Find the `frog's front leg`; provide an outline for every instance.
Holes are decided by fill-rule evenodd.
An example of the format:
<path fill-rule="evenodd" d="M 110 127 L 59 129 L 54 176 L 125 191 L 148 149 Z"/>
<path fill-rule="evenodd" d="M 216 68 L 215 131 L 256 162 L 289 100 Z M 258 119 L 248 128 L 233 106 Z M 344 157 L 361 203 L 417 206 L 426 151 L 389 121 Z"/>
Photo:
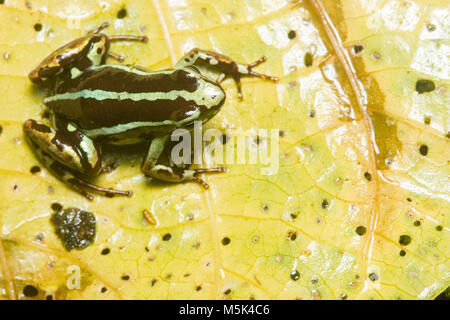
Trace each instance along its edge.
<path fill-rule="evenodd" d="M 207 183 L 199 178 L 198 175 L 204 173 L 210 173 L 225 172 L 225 167 L 212 168 L 190 169 L 186 169 L 171 165 L 158 164 L 158 161 L 168 142 L 169 135 L 157 135 L 152 141 L 146 156 L 141 166 L 141 171 L 146 175 L 162 181 L 172 182 L 195 181 L 201 184 L 206 189 L 210 188 Z"/>
<path fill-rule="evenodd" d="M 59 119 L 55 120 L 57 130 L 31 119 L 23 123 L 23 129 L 26 136 L 39 159 L 48 169 L 60 179 L 65 182 L 78 192 L 90 200 L 94 198 L 82 188 L 87 188 L 108 195 L 112 195 L 116 194 L 130 196 L 131 191 L 120 191 L 112 189 L 107 189 L 91 184 L 77 176 L 75 172 L 81 173 L 87 176 L 93 176 L 98 175 L 101 171 L 101 152 L 98 146 L 90 138 L 86 136 L 72 124 Z"/>
<path fill-rule="evenodd" d="M 72 41 L 56 50 L 48 56 L 34 69 L 28 75 L 30 80 L 34 83 L 38 84 L 57 77 L 66 72 L 68 72 L 70 76 L 75 77 L 85 70 L 93 66 L 97 66 L 105 64 L 107 56 L 123 62 L 124 57 L 110 52 L 110 42 L 125 41 L 129 41 L 148 42 L 148 36 L 120 35 L 108 36 L 100 32 L 110 25 L 105 23 L 85 36 Z"/>
<path fill-rule="evenodd" d="M 176 64 L 175 68 L 184 68 L 195 64 L 199 61 L 202 61 L 222 72 L 223 74 L 231 76 L 235 81 L 237 85 L 239 99 L 242 100 L 241 77 L 244 76 L 251 76 L 273 81 L 278 81 L 279 78 L 255 72 L 251 69 L 266 61 L 266 56 L 250 64 L 244 64 L 233 61 L 230 57 L 212 51 L 208 51 L 195 48 L 189 52 Z"/>

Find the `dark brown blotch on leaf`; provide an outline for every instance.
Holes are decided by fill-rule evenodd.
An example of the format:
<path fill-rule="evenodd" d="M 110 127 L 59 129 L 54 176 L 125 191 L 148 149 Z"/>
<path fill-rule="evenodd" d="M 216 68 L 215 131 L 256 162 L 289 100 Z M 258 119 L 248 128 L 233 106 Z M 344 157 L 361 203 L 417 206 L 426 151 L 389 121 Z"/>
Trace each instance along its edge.
<path fill-rule="evenodd" d="M 64 247 L 69 251 L 73 249 L 77 249 L 79 250 L 83 249 L 94 242 L 96 230 L 96 221 L 95 217 L 92 213 L 76 208 L 70 208 L 54 213 L 51 217 L 51 221 L 55 228 L 55 232 L 62 242 Z"/>
<path fill-rule="evenodd" d="M 420 79 L 418 80 L 417 80 L 415 88 L 418 93 L 421 94 L 428 92 L 431 92 L 435 90 L 435 85 L 433 81 L 425 79 Z"/>

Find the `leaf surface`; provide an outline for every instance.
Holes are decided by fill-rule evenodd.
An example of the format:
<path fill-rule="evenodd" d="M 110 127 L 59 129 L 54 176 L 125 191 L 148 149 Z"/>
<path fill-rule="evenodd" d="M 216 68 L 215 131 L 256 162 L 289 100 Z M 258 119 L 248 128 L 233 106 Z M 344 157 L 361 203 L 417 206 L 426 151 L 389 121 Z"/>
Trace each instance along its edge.
<path fill-rule="evenodd" d="M 449 7 L 446 1 L 332 0 L 322 1 L 255 0 L 213 1 L 204 0 L 102 1 L 73 0 L 68 4 L 51 0 L 7 1 L 0 5 L 0 126 L 0 191 L 0 296 L 24 298 L 30 284 L 39 290 L 33 298 L 80 299 L 228 299 L 432 299 L 450 285 L 449 242 L 449 79 Z M 106 160 L 119 164 L 118 168 L 94 180 L 99 185 L 134 191 L 133 199 L 96 197 L 92 203 L 73 192 L 44 169 L 32 175 L 30 168 L 39 164 L 23 139 L 22 124 L 26 118 L 43 119 L 45 93 L 33 87 L 26 75 L 51 51 L 107 21 L 112 22 L 107 34 L 146 34 L 149 44 L 113 44 L 112 51 L 125 55 L 125 62 L 157 70 L 170 67 L 194 46 L 220 52 L 247 64 L 265 55 L 269 61 L 254 70 L 282 77 L 276 84 L 258 79 L 243 79 L 244 102 L 239 102 L 232 79 L 222 82 L 228 98 L 220 113 L 205 126 L 222 130 L 280 129 L 278 139 L 253 136 L 249 148 L 254 151 L 269 143 L 279 141 L 279 171 L 273 175 L 262 175 L 263 165 L 227 164 L 228 173 L 203 177 L 212 187 L 206 191 L 194 183 L 170 185 L 148 180 L 138 170 L 145 148 L 110 150 Z M 66 251 L 50 223 L 53 202 L 95 213 L 97 224 L 95 243 L 82 250 Z M 81 268 L 81 289 L 66 289 L 71 265 Z M 436 89 L 420 94 L 416 89 L 417 80 L 432 80 Z M 149 224 L 142 213 L 146 208 L 158 224 Z M 237 140 L 232 139 L 226 144 L 233 149 Z M 404 246 L 405 235 L 411 242 Z"/>

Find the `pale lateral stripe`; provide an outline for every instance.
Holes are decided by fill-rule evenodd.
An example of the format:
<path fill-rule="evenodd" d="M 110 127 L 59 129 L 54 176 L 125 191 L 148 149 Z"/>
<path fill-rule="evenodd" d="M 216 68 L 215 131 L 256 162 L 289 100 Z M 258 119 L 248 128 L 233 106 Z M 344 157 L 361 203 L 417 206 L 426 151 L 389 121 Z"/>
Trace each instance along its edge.
<path fill-rule="evenodd" d="M 100 65 L 98 66 L 94 66 L 89 68 L 88 70 L 90 71 L 94 70 L 95 71 L 101 70 L 107 68 L 113 68 L 122 70 L 128 72 L 134 73 L 139 75 L 148 76 L 159 75 L 161 74 L 166 75 L 174 73 L 178 69 L 171 69 L 156 71 L 148 71 L 148 72 L 134 68 L 133 66 L 119 65 Z M 188 72 L 192 72 L 192 70 L 185 70 Z"/>
<path fill-rule="evenodd" d="M 91 138 L 122 133 L 134 129 L 144 127 L 154 127 L 168 125 L 173 125 L 177 127 L 182 127 L 182 126 L 199 118 L 200 114 L 200 111 L 196 111 L 189 117 L 183 120 L 176 122 L 171 120 L 167 120 L 160 122 L 134 122 L 123 124 L 119 124 L 112 127 L 106 127 L 94 129 L 87 130 L 83 129 L 82 132 Z"/>

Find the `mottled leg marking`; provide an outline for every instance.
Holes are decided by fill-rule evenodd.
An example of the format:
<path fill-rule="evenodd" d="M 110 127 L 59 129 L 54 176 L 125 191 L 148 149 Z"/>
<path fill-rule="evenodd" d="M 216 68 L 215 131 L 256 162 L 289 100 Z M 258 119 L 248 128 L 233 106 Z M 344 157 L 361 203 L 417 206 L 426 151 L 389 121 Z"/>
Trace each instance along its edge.
<path fill-rule="evenodd" d="M 95 175 L 101 171 L 101 165 L 100 150 L 94 145 L 92 141 L 74 128 L 66 132 L 60 130 L 64 129 L 55 130 L 41 123 L 31 120 L 26 120 L 23 127 L 25 135 L 30 145 L 40 161 L 57 177 L 89 200 L 94 198 L 84 190 L 83 187 L 108 195 L 119 195 L 132 196 L 131 191 L 122 191 L 103 188 L 89 183 L 80 178 L 73 172 L 74 170 L 87 175 Z M 83 150 L 83 147 L 87 148 L 90 150 Z M 78 146 L 77 142 L 82 143 Z M 68 144 L 69 142 L 74 144 Z"/>
<path fill-rule="evenodd" d="M 147 42 L 149 37 L 145 36 L 123 35 L 116 35 L 114 36 L 108 36 L 108 39 L 113 42 L 114 41 L 132 41 Z M 90 32 L 88 33 L 91 34 L 97 34 L 109 27 L 109 22 L 105 22 L 97 28 Z"/>
<path fill-rule="evenodd" d="M 107 55 L 112 58 L 120 62 L 123 62 L 125 58 L 123 57 L 125 56 L 120 55 L 110 52 L 108 52 Z"/>
<path fill-rule="evenodd" d="M 147 42 L 149 37 L 145 36 L 123 35 L 116 35 L 114 36 L 109 36 L 108 39 L 110 42 L 125 41 L 130 41 Z M 112 58 L 120 62 L 123 62 L 125 58 L 122 56 L 111 52 L 107 52 L 107 55 Z M 89 33 L 96 34 L 97 34 L 108 27 L 110 23 L 106 22 L 94 30 Z"/>
<path fill-rule="evenodd" d="M 159 164 L 158 161 L 168 142 L 168 135 L 162 135 L 154 138 L 151 143 L 147 154 L 141 166 L 142 172 L 146 175 L 162 181 L 172 182 L 195 181 L 201 184 L 205 189 L 209 188 L 208 184 L 204 181 L 200 179 L 197 175 L 204 173 L 212 173 L 225 172 L 226 169 L 222 167 L 216 168 L 187 169 Z"/>
<path fill-rule="evenodd" d="M 196 64 L 198 61 L 202 61 L 222 72 L 223 74 L 231 76 L 235 81 L 237 86 L 239 99 L 242 100 L 241 77 L 244 76 L 251 76 L 273 81 L 278 81 L 279 78 L 255 72 L 251 69 L 259 65 L 268 59 L 264 57 L 250 64 L 244 64 L 236 62 L 227 56 L 215 52 L 203 50 L 196 48 L 187 53 L 177 64 L 176 67 L 179 68 L 187 67 Z M 220 80 L 224 80 L 221 76 Z"/>
<path fill-rule="evenodd" d="M 23 127 L 24 132 L 27 137 L 36 144 L 55 160 L 71 169 L 90 176 L 94 176 L 99 174 L 101 170 L 101 153 L 100 149 L 90 138 L 86 136 L 73 125 L 62 120 L 55 120 L 57 130 L 31 119 L 24 122 Z"/>
<path fill-rule="evenodd" d="M 108 37 L 111 42 L 122 41 L 131 41 L 144 42 L 144 43 L 148 41 L 148 37 L 146 36 L 142 36 L 124 35 L 116 35 L 114 36 L 110 36 Z"/>
<path fill-rule="evenodd" d="M 122 35 L 118 35 L 114 36 L 110 36 L 107 38 L 111 41 L 132 41 L 147 42 L 149 37 L 145 36 L 123 35 Z M 101 26 L 88 33 L 91 34 L 97 34 L 99 33 L 108 27 L 109 27 L 109 23 L 105 21 Z"/>
<path fill-rule="evenodd" d="M 88 33 L 92 34 L 96 34 L 100 33 L 100 32 L 108 27 L 109 27 L 109 23 L 107 22 L 105 22 L 97 28 L 93 30 L 90 32 Z"/>

